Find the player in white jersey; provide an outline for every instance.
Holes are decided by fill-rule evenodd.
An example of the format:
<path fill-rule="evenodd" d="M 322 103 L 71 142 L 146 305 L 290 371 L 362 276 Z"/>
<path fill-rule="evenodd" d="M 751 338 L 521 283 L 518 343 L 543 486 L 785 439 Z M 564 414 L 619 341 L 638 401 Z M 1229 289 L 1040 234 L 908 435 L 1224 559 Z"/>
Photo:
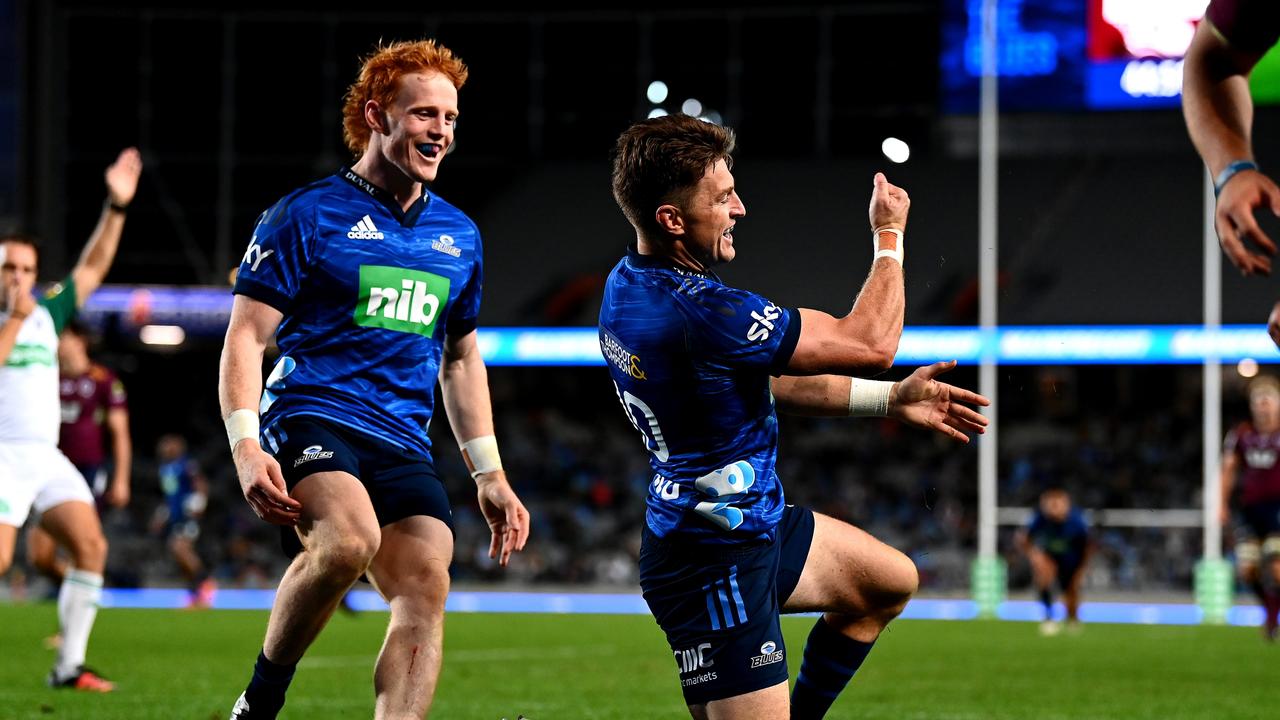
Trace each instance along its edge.
<path fill-rule="evenodd" d="M 137 149 L 125 149 L 104 173 L 108 197 L 96 227 L 72 272 L 39 299 L 32 296 L 38 269 L 38 246 L 32 238 L 16 235 L 0 237 L 0 530 L 0 576 L 12 564 L 18 531 L 33 510 L 40 515 L 41 526 L 72 554 L 72 561 L 58 595 L 58 614 L 63 643 L 48 681 L 51 686 L 107 693 L 115 686 L 84 666 L 85 652 L 100 598 L 107 547 L 90 490 L 77 469 L 57 448 L 60 422 L 57 351 L 59 331 L 101 283 L 114 260 L 128 207 L 134 196 L 143 164 Z"/>

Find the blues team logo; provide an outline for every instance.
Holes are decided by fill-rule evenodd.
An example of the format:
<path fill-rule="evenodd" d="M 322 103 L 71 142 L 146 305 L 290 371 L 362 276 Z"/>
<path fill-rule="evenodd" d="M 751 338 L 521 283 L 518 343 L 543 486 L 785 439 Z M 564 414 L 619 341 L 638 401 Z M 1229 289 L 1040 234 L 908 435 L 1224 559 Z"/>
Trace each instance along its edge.
<path fill-rule="evenodd" d="M 750 659 L 750 667 L 753 669 L 783 661 L 785 652 L 786 651 L 778 649 L 776 643 L 772 641 L 766 641 L 760 648 L 760 655 L 755 656 Z"/>
<path fill-rule="evenodd" d="M 304 449 L 301 455 L 295 461 L 294 466 L 295 468 L 306 462 L 319 459 L 328 459 L 333 457 L 335 451 L 326 451 L 319 445 L 313 445 Z"/>
<path fill-rule="evenodd" d="M 433 250 L 458 258 L 461 254 L 461 248 L 457 247 L 453 237 L 446 234 L 441 234 L 437 240 L 432 241 L 431 246 Z"/>

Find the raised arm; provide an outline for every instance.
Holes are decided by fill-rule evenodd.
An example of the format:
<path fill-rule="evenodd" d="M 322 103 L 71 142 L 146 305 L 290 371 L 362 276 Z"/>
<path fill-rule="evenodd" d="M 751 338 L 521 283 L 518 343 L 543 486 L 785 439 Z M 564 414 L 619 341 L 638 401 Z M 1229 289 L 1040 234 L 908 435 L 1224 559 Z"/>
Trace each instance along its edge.
<path fill-rule="evenodd" d="M 889 183 L 882 173 L 876 173 L 869 213 L 876 251 L 871 270 L 847 315 L 837 318 L 819 310 L 801 309 L 801 331 L 795 350 L 787 367 L 788 374 L 806 375 L 828 373 L 865 375 L 882 372 L 892 365 L 903 327 L 905 302 L 902 257 L 902 233 L 905 229 L 910 202 L 907 192 Z"/>
<path fill-rule="evenodd" d="M 1197 28 L 1185 59 L 1183 73 L 1183 111 L 1190 136 L 1219 191 L 1215 224 L 1222 248 L 1242 274 L 1270 274 L 1272 256 L 1277 246 L 1259 228 L 1253 214 L 1254 208 L 1267 207 L 1280 216 L 1280 191 L 1272 180 L 1254 168 L 1235 171 L 1238 162 L 1254 162 L 1251 134 L 1253 107 L 1247 78 L 1264 53 L 1235 48 L 1225 40 L 1207 17 Z M 1245 240 L 1251 240 L 1262 252 L 1246 246 Z"/>
<path fill-rule="evenodd" d="M 238 477 L 244 497 L 260 518 L 276 525 L 295 525 L 299 517 L 300 503 L 288 496 L 286 483 L 276 460 L 261 448 L 258 438 L 258 409 L 262 388 L 262 363 L 265 350 L 283 317 L 281 312 L 267 304 L 242 295 L 236 295 L 220 361 L 219 376 L 219 399 L 222 417 L 227 427 Z"/>
<path fill-rule="evenodd" d="M 97 224 L 76 265 L 72 271 L 76 292 L 76 306 L 81 308 L 87 299 L 101 284 L 114 260 L 124 225 L 127 208 L 134 198 L 142 168 L 141 156 L 136 148 L 126 148 L 106 170 L 104 174 L 108 195 Z"/>
<path fill-rule="evenodd" d="M 526 544 L 530 528 L 528 512 L 510 487 L 498 456 L 486 368 L 478 347 L 476 330 L 462 335 L 447 335 L 440 370 L 442 395 L 449 422 L 470 471 L 477 484 L 478 502 L 491 530 L 491 546 L 489 556 L 504 566 L 508 563 L 511 553 L 521 551 Z"/>

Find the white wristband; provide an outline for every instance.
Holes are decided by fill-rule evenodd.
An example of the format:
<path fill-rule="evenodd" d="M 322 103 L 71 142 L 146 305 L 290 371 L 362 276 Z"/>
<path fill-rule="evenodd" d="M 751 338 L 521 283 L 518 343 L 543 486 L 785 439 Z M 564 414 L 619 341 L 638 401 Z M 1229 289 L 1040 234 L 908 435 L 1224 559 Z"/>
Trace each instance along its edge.
<path fill-rule="evenodd" d="M 257 440 L 259 436 L 259 420 L 257 411 L 242 408 L 233 411 L 224 421 L 229 444 L 233 452 L 240 441 L 247 439 Z"/>
<path fill-rule="evenodd" d="M 857 378 L 851 378 L 851 385 L 848 406 L 848 415 L 854 417 L 880 417 L 888 415 L 889 401 L 893 382 L 868 380 Z"/>
<path fill-rule="evenodd" d="M 873 247 L 876 251 L 874 256 L 873 261 L 882 257 L 890 258 L 898 262 L 900 266 L 904 264 L 904 233 L 900 229 L 885 227 L 880 227 L 873 230 Z M 879 249 L 879 240 L 880 234 L 885 232 L 893 234 L 896 239 L 895 248 L 891 250 L 889 249 Z"/>
<path fill-rule="evenodd" d="M 462 454 L 473 479 L 481 474 L 503 469 L 495 435 L 488 435 L 474 438 L 461 444 Z"/>

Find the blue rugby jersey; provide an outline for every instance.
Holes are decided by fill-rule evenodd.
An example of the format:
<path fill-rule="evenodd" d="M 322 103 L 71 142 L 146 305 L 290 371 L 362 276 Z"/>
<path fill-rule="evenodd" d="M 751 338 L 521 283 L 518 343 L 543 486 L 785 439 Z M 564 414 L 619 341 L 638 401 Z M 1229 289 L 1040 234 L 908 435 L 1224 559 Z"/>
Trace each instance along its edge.
<path fill-rule="evenodd" d="M 648 488 L 646 521 L 659 538 L 675 533 L 690 536 L 701 542 L 728 543 L 772 537 L 784 505 L 783 489 L 776 474 L 777 426 L 769 375 L 781 373 L 791 358 L 801 329 L 798 311 L 783 308 L 754 293 L 727 286 L 715 276 L 676 267 L 664 259 L 638 254 L 633 250 L 610 272 L 599 317 L 599 339 L 616 391 L 632 424 L 641 432 L 655 474 Z"/>
<path fill-rule="evenodd" d="M 1061 522 L 1052 521 L 1037 510 L 1027 526 L 1026 531 L 1032 543 L 1048 554 L 1060 558 L 1081 559 L 1088 542 L 1089 530 L 1088 525 L 1082 513 L 1077 508 L 1072 508 L 1066 519 Z"/>
<path fill-rule="evenodd" d="M 405 213 L 390 195 L 344 167 L 337 174 L 289 194 L 261 216 L 239 269 L 234 292 L 267 303 L 284 314 L 276 336 L 281 354 L 267 380 L 260 406 L 263 444 L 274 453 L 280 439 L 273 434 L 281 417 L 302 415 L 320 417 L 428 456 L 431 449 L 427 429 L 433 413 L 434 395 L 445 335 L 465 335 L 476 328 L 482 288 L 482 250 L 478 228 L 464 213 L 428 191 Z"/>

